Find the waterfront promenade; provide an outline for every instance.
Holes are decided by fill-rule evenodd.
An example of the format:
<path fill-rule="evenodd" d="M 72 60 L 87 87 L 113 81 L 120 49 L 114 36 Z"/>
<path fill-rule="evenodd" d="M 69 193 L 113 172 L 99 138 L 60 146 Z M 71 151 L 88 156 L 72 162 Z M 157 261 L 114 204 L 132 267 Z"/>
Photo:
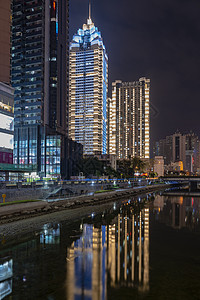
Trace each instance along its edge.
<path fill-rule="evenodd" d="M 69 222 L 77 218 L 81 218 L 91 213 L 95 210 L 96 212 L 103 205 L 112 205 L 113 202 L 119 202 L 130 197 L 136 196 L 140 194 L 150 194 L 171 187 L 171 184 L 159 184 L 155 185 L 143 186 L 133 188 L 121 189 L 99 193 L 96 193 L 92 195 L 86 195 L 71 197 L 63 200 L 47 202 L 49 201 L 41 201 L 17 204 L 1 206 L 0 209 L 0 242 L 4 241 L 5 237 L 7 242 L 14 242 L 13 238 L 15 239 L 37 230 L 43 225 L 50 222 L 56 222 L 64 220 Z"/>

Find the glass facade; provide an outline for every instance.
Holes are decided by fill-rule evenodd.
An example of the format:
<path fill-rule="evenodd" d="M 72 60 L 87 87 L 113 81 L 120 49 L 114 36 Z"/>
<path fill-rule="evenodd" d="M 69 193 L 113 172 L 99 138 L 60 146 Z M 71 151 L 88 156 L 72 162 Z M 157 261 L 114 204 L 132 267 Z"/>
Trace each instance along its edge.
<path fill-rule="evenodd" d="M 15 128 L 15 135 L 14 146 L 13 159 L 15 164 L 23 164 L 27 165 L 30 164 L 37 165 L 40 163 L 37 159 L 38 156 L 41 157 L 41 151 L 42 143 L 43 145 L 45 139 L 45 135 L 44 128 L 39 126 L 34 125 L 36 126 L 20 128 Z"/>
<path fill-rule="evenodd" d="M 41 107 L 44 90 L 43 77 L 44 69 L 43 60 L 44 56 L 43 54 L 44 34 L 43 36 L 44 19 L 43 12 L 44 14 L 43 0 L 33 1 L 18 1 L 13 1 L 12 20 L 12 85 L 15 89 L 15 126 L 27 126 L 31 124 L 41 124 Z"/>
<path fill-rule="evenodd" d="M 59 136 L 47 136 L 46 141 L 46 174 L 52 175 L 55 176 L 59 176 L 61 171 L 60 169 L 61 157 L 61 137 Z"/>
<path fill-rule="evenodd" d="M 106 154 L 107 142 L 107 101 L 108 79 L 108 59 L 101 35 L 101 34 L 92 22 L 90 17 L 83 26 L 83 29 L 79 29 L 77 33 L 73 37 L 70 47 L 70 95 L 69 116 L 70 120 L 69 129 L 69 134 L 72 139 L 82 144 L 84 153 L 89 155 L 97 153 L 100 154 Z"/>
<path fill-rule="evenodd" d="M 68 72 L 68 52 L 67 48 L 68 40 L 68 0 L 51 0 L 47 1 L 41 0 L 12 0 L 12 49 L 11 53 L 12 59 L 12 85 L 15 89 L 14 106 L 14 124 L 15 128 L 14 147 L 14 163 L 19 164 L 30 164 L 37 165 L 38 174 L 42 177 L 48 175 L 61 175 L 61 151 L 64 158 L 65 148 L 61 149 L 60 139 L 62 135 L 63 141 L 67 136 L 67 96 L 68 86 L 66 88 Z"/>
<path fill-rule="evenodd" d="M 14 163 L 19 164 L 41 164 L 38 160 L 38 149 L 40 145 L 38 142 L 42 139 L 39 135 L 42 130 L 43 120 L 42 116 L 43 112 L 44 78 L 44 36 L 43 32 L 44 24 L 44 1 L 40 0 L 36 1 L 13 0 L 12 9 L 12 85 L 15 89 L 15 95 L 14 110 L 15 114 L 14 123 L 15 128 L 14 147 Z"/>

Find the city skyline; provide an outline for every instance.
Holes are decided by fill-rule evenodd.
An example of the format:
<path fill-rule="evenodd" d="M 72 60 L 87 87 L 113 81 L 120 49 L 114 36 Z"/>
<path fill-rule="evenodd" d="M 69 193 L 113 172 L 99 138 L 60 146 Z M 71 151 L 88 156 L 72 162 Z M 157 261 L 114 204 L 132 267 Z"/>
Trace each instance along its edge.
<path fill-rule="evenodd" d="M 0 226 L 0 299 L 10 299 L 121 300 L 136 299 L 140 300 L 175 299 L 200 299 L 199 279 L 200 251 L 200 151 L 199 103 L 200 93 L 197 81 L 200 44 L 199 35 L 200 24 L 199 19 L 200 3 L 195 0 L 132 0 L 100 0 L 0 0 Z"/>
<path fill-rule="evenodd" d="M 198 71 L 197 62 L 199 61 L 198 52 L 200 46 L 197 33 L 197 26 L 198 17 L 197 12 L 200 8 L 200 4 L 193 1 L 188 3 L 177 0 L 173 3 L 166 0 L 161 4 L 156 0 L 151 2 L 147 1 L 122 2 L 110 0 L 108 3 L 106 0 L 98 1 L 92 0 L 92 10 L 93 20 L 97 27 L 101 25 L 101 30 L 106 45 L 109 58 L 109 96 L 111 96 L 111 83 L 116 80 L 129 81 L 144 76 L 151 79 L 151 99 L 152 113 L 151 126 L 152 130 L 151 137 L 152 142 L 172 133 L 177 129 L 184 131 L 192 130 L 199 135 L 200 131 L 198 125 L 198 99 L 200 96 L 198 89 L 197 78 Z M 83 22 L 88 9 L 88 1 L 73 0 L 70 4 L 70 38 L 74 31 L 75 27 L 80 26 Z M 188 101 L 191 105 L 188 107 Z M 142 14 L 138 13 L 142 10 Z"/>

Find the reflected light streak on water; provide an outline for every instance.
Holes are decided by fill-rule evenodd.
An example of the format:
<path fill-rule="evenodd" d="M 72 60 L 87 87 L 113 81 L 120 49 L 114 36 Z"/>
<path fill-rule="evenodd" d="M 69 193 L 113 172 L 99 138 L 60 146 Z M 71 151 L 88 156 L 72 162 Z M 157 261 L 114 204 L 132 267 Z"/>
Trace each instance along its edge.
<path fill-rule="evenodd" d="M 70 224 L 63 222 L 59 224 L 55 223 L 47 224 L 35 236 L 8 249 L 1 250 L 0 254 L 2 258 L 0 262 L 0 299 L 9 299 L 9 294 L 15 299 L 57 299 L 76 300 L 80 299 L 89 300 L 135 299 L 158 299 L 168 291 L 169 299 L 175 299 L 180 296 L 184 299 L 191 299 L 190 288 L 192 278 L 192 290 L 197 300 L 200 295 L 195 275 L 199 272 L 200 257 L 195 255 L 200 249 L 200 244 L 194 236 L 199 237 L 200 232 L 199 221 L 199 212 L 200 202 L 198 198 L 170 197 L 158 195 L 154 198 L 150 196 L 142 196 L 124 201 L 119 206 L 116 202 L 102 209 L 101 213 L 94 212 L 89 217 Z M 167 290 L 173 283 L 176 288 Z M 165 280 L 166 285 L 159 284 Z M 177 275 L 181 272 L 182 279 Z M 186 266 L 188 273 L 184 273 Z"/>

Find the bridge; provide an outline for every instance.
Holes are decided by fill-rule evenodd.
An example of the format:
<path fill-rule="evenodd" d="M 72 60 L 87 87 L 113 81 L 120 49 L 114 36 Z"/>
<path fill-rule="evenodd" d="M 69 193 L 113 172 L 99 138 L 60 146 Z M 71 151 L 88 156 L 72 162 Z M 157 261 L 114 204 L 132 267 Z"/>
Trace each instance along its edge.
<path fill-rule="evenodd" d="M 200 176 L 166 176 L 162 177 L 162 179 L 164 182 L 177 183 L 184 183 L 189 185 L 189 192 L 200 192 Z"/>

